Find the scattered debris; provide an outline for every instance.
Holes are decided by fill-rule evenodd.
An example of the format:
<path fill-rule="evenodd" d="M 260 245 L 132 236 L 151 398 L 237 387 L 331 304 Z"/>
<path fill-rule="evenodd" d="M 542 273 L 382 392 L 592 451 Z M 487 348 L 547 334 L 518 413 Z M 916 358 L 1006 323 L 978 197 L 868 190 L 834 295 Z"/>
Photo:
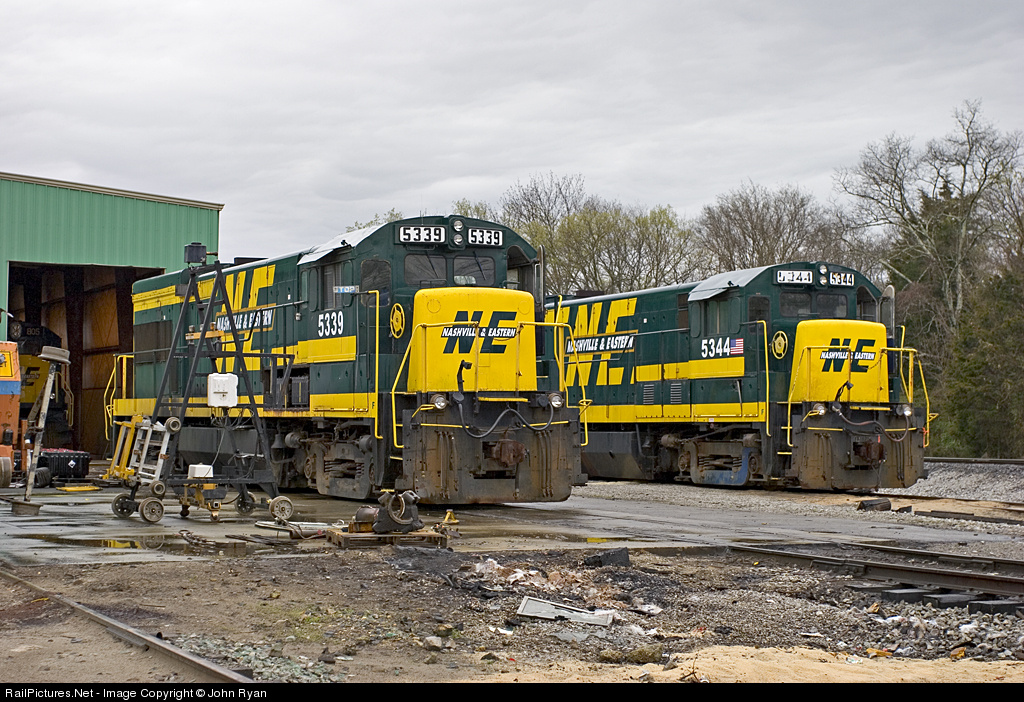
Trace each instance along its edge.
<path fill-rule="evenodd" d="M 226 538 L 238 540 L 263 545 L 278 547 L 296 548 L 296 544 L 291 541 L 286 541 L 279 538 L 270 537 L 259 535 L 248 535 L 226 534 Z"/>
<path fill-rule="evenodd" d="M 555 620 L 565 620 L 592 625 L 607 626 L 612 623 L 614 614 L 610 611 L 589 611 L 536 598 L 525 596 L 521 602 L 517 611 L 518 615 L 536 618 Z"/>
<path fill-rule="evenodd" d="M 330 524 L 322 522 L 304 522 L 290 521 L 277 517 L 274 521 L 256 521 L 255 526 L 259 528 L 287 532 L 292 539 L 303 540 L 317 538 L 325 538 L 328 529 L 345 529 L 343 524 Z"/>
<path fill-rule="evenodd" d="M 891 501 L 887 498 L 874 498 L 872 499 L 863 500 L 858 503 L 857 510 L 864 511 L 891 511 Z"/>
<path fill-rule="evenodd" d="M 584 565 L 592 567 L 617 566 L 630 567 L 629 549 L 624 547 L 603 552 L 584 558 Z"/>

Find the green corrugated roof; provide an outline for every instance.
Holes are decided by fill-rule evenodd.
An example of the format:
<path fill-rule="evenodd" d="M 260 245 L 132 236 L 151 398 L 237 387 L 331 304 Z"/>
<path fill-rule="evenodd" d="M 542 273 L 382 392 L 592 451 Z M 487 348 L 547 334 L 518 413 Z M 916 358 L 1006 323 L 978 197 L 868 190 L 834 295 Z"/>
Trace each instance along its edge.
<path fill-rule="evenodd" d="M 101 265 L 176 270 L 182 268 L 184 245 L 194 241 L 202 242 L 213 252 L 219 245 L 219 213 L 224 205 L 0 172 L 0 307 L 7 307 L 9 261 L 61 265 Z"/>

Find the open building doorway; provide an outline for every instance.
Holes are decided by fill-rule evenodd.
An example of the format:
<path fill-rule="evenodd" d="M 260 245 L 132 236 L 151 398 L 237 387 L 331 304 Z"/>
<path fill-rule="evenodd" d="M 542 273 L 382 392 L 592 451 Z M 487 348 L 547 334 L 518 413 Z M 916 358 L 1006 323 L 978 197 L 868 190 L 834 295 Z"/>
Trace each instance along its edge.
<path fill-rule="evenodd" d="M 89 265 L 58 265 L 11 261 L 9 265 L 8 312 L 13 316 L 8 321 L 8 337 L 15 342 L 30 334 L 38 338 L 36 345 L 54 345 L 48 341 L 60 340 L 61 346 L 70 352 L 70 365 L 66 370 L 67 427 L 56 426 L 50 440 L 62 446 L 52 446 L 87 451 L 94 459 L 107 455 L 109 445 L 104 396 L 117 354 L 131 353 L 133 348 L 133 314 L 131 288 L 134 281 L 162 273 L 162 269 Z"/>

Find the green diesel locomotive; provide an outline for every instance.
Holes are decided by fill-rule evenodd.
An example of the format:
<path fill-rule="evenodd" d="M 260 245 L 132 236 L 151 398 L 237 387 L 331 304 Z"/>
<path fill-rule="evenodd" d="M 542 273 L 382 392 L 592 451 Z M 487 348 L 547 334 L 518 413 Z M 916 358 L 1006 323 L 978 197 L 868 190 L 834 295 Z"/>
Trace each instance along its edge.
<path fill-rule="evenodd" d="M 554 341 L 569 331 L 543 320 L 544 256 L 509 227 L 456 215 L 412 218 L 343 234 L 323 245 L 282 257 L 224 267 L 206 264 L 203 251 L 188 270 L 138 282 L 133 289 L 135 352 L 117 364 L 110 414 L 127 433 L 156 428 L 170 433 L 163 465 L 149 471 L 147 480 L 163 489 L 229 473 L 234 484 L 255 483 L 274 495 L 278 488 L 312 488 L 325 495 L 365 500 L 385 490 L 413 490 L 423 503 L 450 504 L 564 500 L 585 477 L 580 468 L 580 407 L 566 403 L 564 377 L 538 375 L 537 355 L 558 354 Z M 113 465 L 116 474 L 147 473 L 144 461 L 135 471 L 127 452 L 131 437 L 122 440 Z"/>
<path fill-rule="evenodd" d="M 589 477 L 653 480 L 666 479 L 727 486 L 789 486 L 837 490 L 907 487 L 925 475 L 923 460 L 930 418 L 924 381 L 914 349 L 902 347 L 902 331 L 894 326 L 892 288 L 882 292 L 857 270 L 827 263 L 800 262 L 729 272 L 697 282 L 627 293 L 563 300 L 548 306 L 548 319 L 568 324 L 575 338 L 563 340 L 564 364 L 570 403 L 591 403 L 584 413 L 590 432 L 581 460 Z"/>

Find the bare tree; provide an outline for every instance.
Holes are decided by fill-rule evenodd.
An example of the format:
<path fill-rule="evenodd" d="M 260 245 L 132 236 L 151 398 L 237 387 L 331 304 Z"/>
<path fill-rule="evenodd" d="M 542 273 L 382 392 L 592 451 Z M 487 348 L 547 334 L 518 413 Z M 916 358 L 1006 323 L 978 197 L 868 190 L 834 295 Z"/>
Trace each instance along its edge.
<path fill-rule="evenodd" d="M 649 209 L 642 205 L 624 206 L 615 202 L 592 200 L 590 204 L 581 211 L 562 220 L 548 244 L 549 286 L 552 291 L 569 293 L 582 289 L 618 292 L 648 288 L 688 280 L 694 272 L 693 247 L 688 244 L 691 234 L 671 207 L 661 206 Z"/>
<path fill-rule="evenodd" d="M 1003 134 L 981 119 L 979 102 L 967 102 L 953 113 L 958 127 L 942 139 L 930 141 L 922 151 L 915 148 L 910 138 L 892 135 L 866 148 L 857 167 L 838 170 L 836 181 L 839 190 L 853 198 L 847 224 L 853 228 L 880 228 L 889 240 L 890 252 L 884 263 L 895 281 L 904 285 L 923 284 L 934 290 L 940 313 L 937 324 L 946 333 L 957 328 L 970 285 L 977 273 L 983 270 L 1001 223 L 1002 196 L 1021 159 L 1022 139 L 1019 133 Z"/>
<path fill-rule="evenodd" d="M 484 201 L 472 202 L 466 198 L 452 202 L 452 213 L 458 215 L 491 221 L 498 221 L 501 215 L 488 203 Z"/>
<path fill-rule="evenodd" d="M 711 254 L 709 273 L 750 268 L 797 260 L 826 260 L 844 263 L 849 257 L 849 248 L 843 236 L 844 232 L 838 217 L 816 202 L 812 195 L 791 186 L 784 186 L 774 191 L 751 182 L 727 194 L 718 197 L 716 203 L 704 207 L 696 225 L 697 241 Z"/>
<path fill-rule="evenodd" d="M 519 181 L 509 188 L 500 200 L 501 221 L 511 227 L 520 229 L 529 224 L 542 227 L 552 233 L 564 219 L 579 212 L 591 202 L 592 198 L 586 194 L 583 175 L 556 176 L 550 172 L 546 175 L 533 175 L 526 184 Z"/>

